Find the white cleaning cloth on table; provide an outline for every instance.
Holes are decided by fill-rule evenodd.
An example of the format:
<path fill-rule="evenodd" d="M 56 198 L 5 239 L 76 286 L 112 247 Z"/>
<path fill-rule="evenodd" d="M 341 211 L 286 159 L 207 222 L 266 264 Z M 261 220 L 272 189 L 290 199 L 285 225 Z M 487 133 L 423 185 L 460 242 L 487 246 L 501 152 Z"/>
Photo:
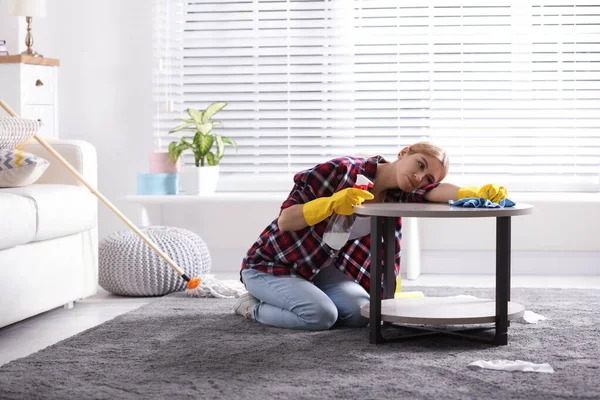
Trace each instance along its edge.
<path fill-rule="evenodd" d="M 491 361 L 478 360 L 468 365 L 468 368 L 477 370 L 482 369 L 487 369 L 509 371 L 535 372 L 550 373 L 554 373 L 553 368 L 548 363 L 538 364 L 520 360 L 489 360 Z"/>

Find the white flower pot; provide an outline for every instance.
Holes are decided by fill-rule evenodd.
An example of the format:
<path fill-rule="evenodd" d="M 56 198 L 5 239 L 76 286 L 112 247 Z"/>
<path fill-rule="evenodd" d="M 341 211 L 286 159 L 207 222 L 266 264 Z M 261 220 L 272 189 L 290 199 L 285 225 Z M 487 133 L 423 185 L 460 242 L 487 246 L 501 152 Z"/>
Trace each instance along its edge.
<path fill-rule="evenodd" d="M 205 166 L 201 167 L 189 166 L 182 167 L 179 173 L 180 177 L 179 183 L 180 185 L 180 190 L 183 194 L 190 195 L 207 195 L 214 194 L 217 186 L 219 175 L 219 165 L 215 166 Z"/>

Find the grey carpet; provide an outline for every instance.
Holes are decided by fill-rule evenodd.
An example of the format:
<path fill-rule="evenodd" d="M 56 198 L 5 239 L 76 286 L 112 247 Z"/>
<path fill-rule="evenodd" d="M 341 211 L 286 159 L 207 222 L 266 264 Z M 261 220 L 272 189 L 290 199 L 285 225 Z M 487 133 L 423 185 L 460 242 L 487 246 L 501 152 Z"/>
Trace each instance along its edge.
<path fill-rule="evenodd" d="M 335 398 L 351 399 L 500 398 L 600 398 L 599 290 L 513 289 L 513 300 L 551 319 L 534 325 L 511 324 L 509 346 L 495 347 L 445 336 L 437 336 L 375 346 L 368 343 L 368 329 L 334 329 L 323 332 L 304 332 L 279 329 L 261 325 L 232 314 L 232 300 L 186 298 L 178 294 L 163 298 L 0 368 L 0 399 L 109 399 L 132 398 L 282 399 Z M 555 374 L 512 372 L 467 369 L 467 364 L 480 359 L 518 359 L 539 363 L 548 362 L 555 368 Z M 493 298 L 491 289 L 421 288 L 428 296 L 466 294 Z"/>

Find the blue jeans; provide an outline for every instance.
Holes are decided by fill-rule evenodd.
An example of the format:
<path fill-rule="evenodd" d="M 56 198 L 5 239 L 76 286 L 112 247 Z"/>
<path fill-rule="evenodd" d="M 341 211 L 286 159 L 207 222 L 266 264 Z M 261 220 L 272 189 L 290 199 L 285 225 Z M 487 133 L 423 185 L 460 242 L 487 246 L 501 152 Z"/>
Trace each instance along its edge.
<path fill-rule="evenodd" d="M 327 330 L 335 324 L 348 327 L 365 327 L 370 320 L 360 314 L 360 307 L 369 303 L 369 294 L 359 285 L 335 267 L 330 266 L 321 270 L 311 282 L 301 277 L 273 275 L 252 269 L 243 269 L 242 274 L 242 279 L 248 291 L 261 302 L 255 307 L 253 316 L 256 321 L 264 324 L 284 328 L 310 330 Z"/>

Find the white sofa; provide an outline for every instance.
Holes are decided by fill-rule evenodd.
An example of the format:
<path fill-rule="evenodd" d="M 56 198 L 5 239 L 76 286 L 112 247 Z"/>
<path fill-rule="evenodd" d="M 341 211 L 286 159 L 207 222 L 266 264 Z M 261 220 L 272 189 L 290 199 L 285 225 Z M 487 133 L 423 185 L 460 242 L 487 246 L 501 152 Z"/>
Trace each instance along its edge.
<path fill-rule="evenodd" d="M 33 185 L 17 188 L 0 188 L 0 328 L 63 305 L 71 306 L 73 301 L 93 295 L 98 289 L 98 266 L 97 199 L 72 174 L 40 145 L 35 143 L 26 146 L 23 150 L 37 155 L 49 160 L 51 164 L 39 180 Z M 97 165 L 95 149 L 90 143 L 77 140 L 56 140 L 49 143 L 91 184 L 95 186 L 97 179 Z"/>

